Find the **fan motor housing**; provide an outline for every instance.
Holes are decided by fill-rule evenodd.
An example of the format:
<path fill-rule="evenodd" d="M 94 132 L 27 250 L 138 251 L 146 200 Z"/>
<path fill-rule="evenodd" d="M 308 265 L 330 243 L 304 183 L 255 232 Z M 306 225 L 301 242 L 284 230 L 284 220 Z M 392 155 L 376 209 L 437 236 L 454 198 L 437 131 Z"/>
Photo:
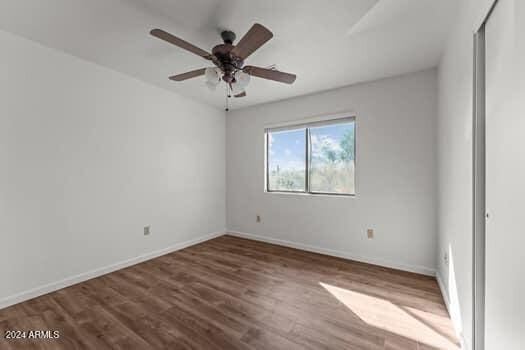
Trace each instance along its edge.
<path fill-rule="evenodd" d="M 244 61 L 238 57 L 231 54 L 231 51 L 235 46 L 226 42 L 225 44 L 220 44 L 215 46 L 212 50 L 212 54 L 217 58 L 221 65 L 219 68 L 223 69 L 226 74 L 226 71 L 234 71 L 242 68 Z"/>

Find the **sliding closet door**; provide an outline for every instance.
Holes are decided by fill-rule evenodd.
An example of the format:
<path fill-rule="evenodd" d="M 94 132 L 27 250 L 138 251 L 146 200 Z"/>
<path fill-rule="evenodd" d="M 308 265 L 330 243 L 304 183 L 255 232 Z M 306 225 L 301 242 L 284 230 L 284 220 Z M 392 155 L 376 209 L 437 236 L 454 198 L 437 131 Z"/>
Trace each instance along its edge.
<path fill-rule="evenodd" d="M 523 25 L 525 21 L 524 0 L 499 0 L 486 23 L 485 31 L 486 45 L 486 206 L 487 213 L 486 228 L 486 260 L 485 323 L 485 350 L 495 349 L 516 350 L 525 348 L 525 88 L 525 53 L 523 49 L 525 34 Z"/>

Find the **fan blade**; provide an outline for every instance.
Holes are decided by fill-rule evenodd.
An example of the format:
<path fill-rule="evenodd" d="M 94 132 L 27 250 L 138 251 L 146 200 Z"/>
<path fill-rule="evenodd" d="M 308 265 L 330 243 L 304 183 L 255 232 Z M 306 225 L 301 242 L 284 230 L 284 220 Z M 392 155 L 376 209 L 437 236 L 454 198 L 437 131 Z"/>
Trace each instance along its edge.
<path fill-rule="evenodd" d="M 169 77 L 170 80 L 179 81 L 187 80 L 188 79 L 203 75 L 205 74 L 205 68 L 200 68 L 202 69 L 199 69 L 180 74 Z"/>
<path fill-rule="evenodd" d="M 246 96 L 246 92 L 244 91 L 236 95 L 233 96 L 237 98 L 244 97 Z"/>
<path fill-rule="evenodd" d="M 256 23 L 251 28 L 240 40 L 230 53 L 244 60 L 265 43 L 273 37 L 273 33 L 260 24 Z"/>
<path fill-rule="evenodd" d="M 282 72 L 276 70 L 263 68 L 254 66 L 245 66 L 243 69 L 244 72 L 253 76 L 276 81 L 288 84 L 292 84 L 296 79 L 296 75 L 288 73 Z"/>
<path fill-rule="evenodd" d="M 175 36 L 160 29 L 154 29 L 150 31 L 151 35 L 184 49 L 202 57 L 210 60 L 213 58 L 211 54 L 201 49 L 186 41 Z"/>

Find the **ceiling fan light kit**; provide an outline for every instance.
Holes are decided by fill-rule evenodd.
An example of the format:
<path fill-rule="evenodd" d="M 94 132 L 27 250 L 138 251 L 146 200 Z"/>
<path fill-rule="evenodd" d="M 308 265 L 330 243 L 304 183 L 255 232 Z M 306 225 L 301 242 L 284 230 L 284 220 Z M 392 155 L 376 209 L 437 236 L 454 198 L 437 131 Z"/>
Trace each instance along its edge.
<path fill-rule="evenodd" d="M 205 78 L 206 84 L 210 90 L 214 91 L 221 80 L 221 73 L 219 69 L 215 67 L 207 67 L 205 70 Z"/>
<path fill-rule="evenodd" d="M 297 77 L 293 74 L 283 72 L 270 68 L 265 68 L 254 66 L 245 66 L 243 61 L 274 36 L 266 27 L 256 23 L 250 29 L 239 41 L 236 45 L 233 44 L 236 38 L 235 32 L 229 31 L 222 31 L 221 36 L 224 43 L 215 46 L 210 53 L 197 47 L 190 43 L 160 29 L 153 29 L 149 34 L 198 55 L 214 64 L 214 67 L 208 67 L 180 74 L 170 77 L 172 81 L 182 81 L 204 75 L 206 84 L 210 90 L 215 90 L 221 81 L 225 82 L 226 86 L 226 97 L 242 97 L 246 96 L 245 90 L 250 82 L 252 76 L 284 83 L 292 84 Z"/>
<path fill-rule="evenodd" d="M 244 91 L 247 86 L 249 85 L 250 81 L 250 75 L 246 73 L 241 70 L 239 70 L 235 72 L 234 77 L 234 81 L 232 84 L 232 89 L 236 94 Z"/>

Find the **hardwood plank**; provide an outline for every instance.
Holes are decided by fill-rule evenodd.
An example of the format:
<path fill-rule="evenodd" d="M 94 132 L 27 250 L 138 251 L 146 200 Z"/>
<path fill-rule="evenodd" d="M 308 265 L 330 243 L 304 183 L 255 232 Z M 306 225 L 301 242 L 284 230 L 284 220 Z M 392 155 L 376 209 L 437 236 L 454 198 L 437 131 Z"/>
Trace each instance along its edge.
<path fill-rule="evenodd" d="M 460 349 L 435 278 L 239 238 L 227 235 L 215 239 L 0 310 L 0 331 L 13 330 L 59 330 L 60 339 L 0 339 L 0 348 L 5 349 L 285 349 L 361 349 L 365 350 Z"/>

